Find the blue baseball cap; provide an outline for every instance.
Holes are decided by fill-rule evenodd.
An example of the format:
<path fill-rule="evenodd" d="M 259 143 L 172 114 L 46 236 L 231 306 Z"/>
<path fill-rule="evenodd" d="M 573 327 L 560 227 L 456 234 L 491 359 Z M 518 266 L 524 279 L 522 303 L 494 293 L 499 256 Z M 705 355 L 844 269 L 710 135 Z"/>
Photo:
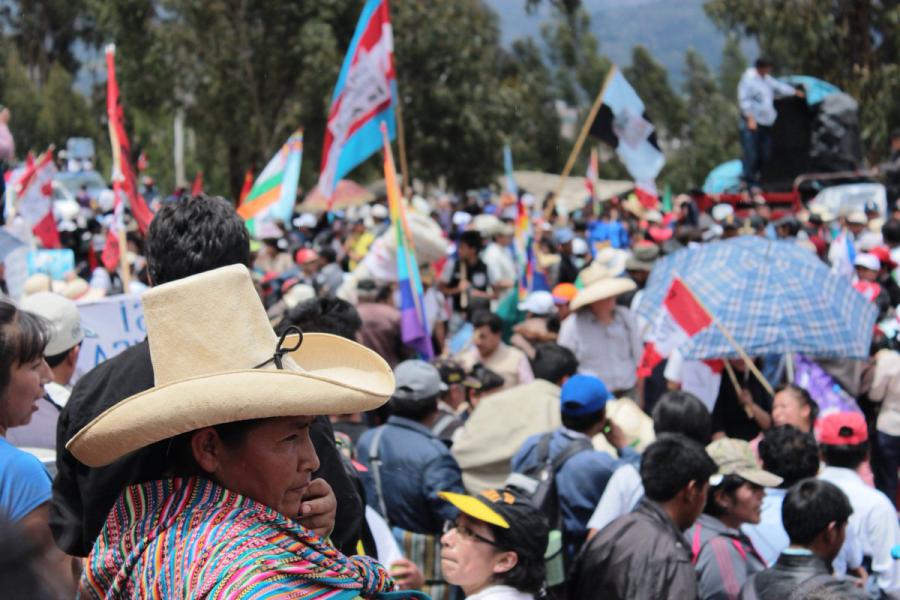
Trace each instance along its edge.
<path fill-rule="evenodd" d="M 554 239 L 557 244 L 562 245 L 571 242 L 575 238 L 574 234 L 572 230 L 568 228 L 564 228 L 557 230 L 554 234 Z"/>
<path fill-rule="evenodd" d="M 577 374 L 568 379 L 561 388 L 561 411 L 563 415 L 576 417 L 598 412 L 604 408 L 611 395 L 603 381 L 593 375 Z"/>

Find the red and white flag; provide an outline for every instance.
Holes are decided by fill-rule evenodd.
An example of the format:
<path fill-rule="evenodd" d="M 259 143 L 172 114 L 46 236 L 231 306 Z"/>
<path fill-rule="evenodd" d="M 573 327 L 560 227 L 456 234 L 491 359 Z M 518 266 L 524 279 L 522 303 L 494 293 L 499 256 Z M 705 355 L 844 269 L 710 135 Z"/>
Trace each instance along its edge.
<path fill-rule="evenodd" d="M 713 318 L 699 302 L 680 278 L 675 277 L 664 299 L 662 309 L 652 324 L 652 328 L 639 367 L 639 374 L 644 378 L 664 359 L 670 356 L 672 352 L 686 344 L 689 340 L 712 324 Z"/>
<path fill-rule="evenodd" d="M 596 199 L 598 194 L 597 183 L 599 175 L 599 158 L 596 148 L 591 148 L 590 157 L 585 177 L 585 188 L 591 199 Z"/>
<path fill-rule="evenodd" d="M 39 240 L 44 248 L 61 248 L 60 238 L 53 213 L 52 190 L 52 178 L 57 172 L 53 159 L 53 151 L 50 149 L 36 161 L 29 161 L 21 175 L 15 180 L 13 185 L 16 199 L 17 210 Z"/>

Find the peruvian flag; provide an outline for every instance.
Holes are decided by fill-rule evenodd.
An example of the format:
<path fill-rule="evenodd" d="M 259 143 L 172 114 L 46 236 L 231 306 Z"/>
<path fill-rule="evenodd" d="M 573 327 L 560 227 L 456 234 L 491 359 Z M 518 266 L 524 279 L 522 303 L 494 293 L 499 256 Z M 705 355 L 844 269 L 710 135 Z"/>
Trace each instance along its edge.
<path fill-rule="evenodd" d="M 662 308 L 654 322 L 638 370 L 639 376 L 646 377 L 655 366 L 689 341 L 693 337 L 711 325 L 713 321 L 710 315 L 680 278 L 675 277 L 664 299 Z"/>
<path fill-rule="evenodd" d="M 31 228 L 33 233 L 40 241 L 44 248 L 61 248 L 61 243 L 52 208 L 52 178 L 57 172 L 53 159 L 53 152 L 52 147 L 36 161 L 30 160 L 14 184 L 14 190 L 17 201 L 17 211 Z"/>
<path fill-rule="evenodd" d="M 367 0 L 364 6 L 334 89 L 327 121 L 318 189 L 329 199 L 329 211 L 337 182 L 350 171 L 382 147 L 381 124 L 385 124 L 391 141 L 397 136 L 394 109 L 397 100 L 396 81 L 393 57 L 393 40 L 387 0 Z"/>
<path fill-rule="evenodd" d="M 592 147 L 590 154 L 590 158 L 585 177 L 585 188 L 591 199 L 597 198 L 597 183 L 599 175 L 599 160 L 597 150 Z"/>
<path fill-rule="evenodd" d="M 648 210 L 657 210 L 659 207 L 658 191 L 654 182 L 650 181 L 648 182 L 636 182 L 635 187 L 635 194 L 638 200 L 643 207 Z"/>

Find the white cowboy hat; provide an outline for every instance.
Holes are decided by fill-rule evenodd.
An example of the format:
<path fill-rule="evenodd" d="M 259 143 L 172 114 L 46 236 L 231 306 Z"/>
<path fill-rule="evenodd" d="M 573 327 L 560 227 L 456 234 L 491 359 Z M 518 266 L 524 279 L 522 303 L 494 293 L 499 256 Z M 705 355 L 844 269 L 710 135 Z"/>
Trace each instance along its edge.
<path fill-rule="evenodd" d="M 570 310 L 574 311 L 598 301 L 617 296 L 637 289 L 635 282 L 630 279 L 619 277 L 608 277 L 599 279 L 588 285 L 577 293 L 570 304 Z"/>
<path fill-rule="evenodd" d="M 605 247 L 597 250 L 593 259 L 592 264 L 598 264 L 608 269 L 613 276 L 621 274 L 625 269 L 628 255 L 627 251 L 610 247 Z"/>
<path fill-rule="evenodd" d="M 370 350 L 354 342 L 333 335 L 295 332 L 278 338 L 272 330 L 246 266 L 231 265 L 152 288 L 142 298 L 156 386 L 115 404 L 83 428 L 65 445 L 79 461 L 92 468 L 106 465 L 134 450 L 196 429 L 236 421 L 274 417 L 340 414 L 369 410 L 383 405 L 394 391 L 394 377 L 386 361 Z"/>

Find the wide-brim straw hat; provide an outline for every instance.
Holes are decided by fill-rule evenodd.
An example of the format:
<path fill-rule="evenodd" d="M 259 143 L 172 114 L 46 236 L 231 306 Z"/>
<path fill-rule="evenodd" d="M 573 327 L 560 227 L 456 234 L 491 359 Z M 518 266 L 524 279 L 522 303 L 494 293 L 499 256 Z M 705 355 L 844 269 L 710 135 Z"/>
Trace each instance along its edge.
<path fill-rule="evenodd" d="M 91 421 L 65 445 L 80 462 L 92 467 L 104 466 L 135 450 L 204 427 L 250 419 L 354 413 L 374 409 L 385 403 L 394 391 L 394 377 L 388 364 L 372 351 L 354 342 L 333 335 L 295 332 L 278 338 L 272 329 L 246 266 L 231 265 L 152 288 L 142 298 L 156 386 L 119 402 Z"/>
<path fill-rule="evenodd" d="M 570 309 L 574 311 L 598 301 L 617 296 L 637 289 L 635 282 L 630 279 L 619 277 L 609 277 L 597 280 L 589 284 L 583 289 L 578 292 L 570 304 Z"/>

